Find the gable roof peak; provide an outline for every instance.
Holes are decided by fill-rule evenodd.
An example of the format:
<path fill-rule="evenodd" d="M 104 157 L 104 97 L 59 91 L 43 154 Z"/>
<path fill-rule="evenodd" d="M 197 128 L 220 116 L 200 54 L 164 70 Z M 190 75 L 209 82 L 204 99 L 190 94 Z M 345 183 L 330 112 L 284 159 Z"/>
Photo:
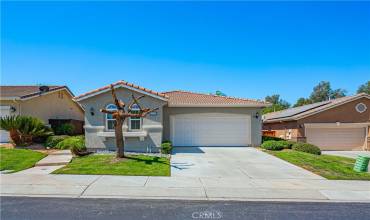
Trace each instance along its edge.
<path fill-rule="evenodd" d="M 162 99 L 166 99 L 168 98 L 165 94 L 148 89 L 123 80 L 118 80 L 120 81 L 115 82 L 100 88 L 93 90 L 90 91 L 75 97 L 73 98 L 77 101 L 78 101 L 92 97 L 101 93 L 106 92 L 110 90 L 110 85 L 112 85 L 116 88 L 123 87 L 125 87 L 132 90 L 136 90 L 147 93 L 149 95 L 157 97 Z"/>

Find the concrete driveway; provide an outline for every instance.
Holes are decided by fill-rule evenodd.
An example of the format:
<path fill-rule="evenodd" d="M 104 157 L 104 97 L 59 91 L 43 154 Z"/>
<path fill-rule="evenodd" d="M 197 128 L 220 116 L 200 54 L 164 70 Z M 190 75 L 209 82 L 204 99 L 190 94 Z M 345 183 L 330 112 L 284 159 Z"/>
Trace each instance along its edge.
<path fill-rule="evenodd" d="M 248 179 L 324 179 L 317 175 L 279 159 L 261 151 L 251 147 L 175 147 L 173 153 L 171 160 L 171 175 L 175 177 L 215 177 L 233 179 L 239 179 L 243 178 Z"/>

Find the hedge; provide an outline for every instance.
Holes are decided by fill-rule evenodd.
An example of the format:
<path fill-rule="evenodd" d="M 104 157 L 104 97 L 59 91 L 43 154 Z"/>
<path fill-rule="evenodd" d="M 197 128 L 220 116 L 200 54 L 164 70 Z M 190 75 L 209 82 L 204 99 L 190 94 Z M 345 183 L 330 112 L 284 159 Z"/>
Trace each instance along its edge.
<path fill-rule="evenodd" d="M 320 148 L 314 145 L 307 143 L 295 143 L 292 147 L 293 150 L 298 151 L 304 152 L 317 155 L 321 155 L 321 151 Z"/>
<path fill-rule="evenodd" d="M 271 140 L 269 141 L 265 141 L 261 146 L 263 149 L 275 151 L 279 151 L 285 148 L 286 144 L 284 141 L 275 141 Z"/>

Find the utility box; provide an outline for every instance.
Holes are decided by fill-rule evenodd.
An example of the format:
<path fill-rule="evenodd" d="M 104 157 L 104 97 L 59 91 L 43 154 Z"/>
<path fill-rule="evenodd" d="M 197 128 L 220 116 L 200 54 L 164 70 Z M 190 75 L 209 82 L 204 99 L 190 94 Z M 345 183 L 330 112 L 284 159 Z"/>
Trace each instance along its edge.
<path fill-rule="evenodd" d="M 364 156 L 359 155 L 356 160 L 356 162 L 354 166 L 354 170 L 357 172 L 367 172 L 368 170 L 368 166 L 370 159 L 370 157 Z"/>

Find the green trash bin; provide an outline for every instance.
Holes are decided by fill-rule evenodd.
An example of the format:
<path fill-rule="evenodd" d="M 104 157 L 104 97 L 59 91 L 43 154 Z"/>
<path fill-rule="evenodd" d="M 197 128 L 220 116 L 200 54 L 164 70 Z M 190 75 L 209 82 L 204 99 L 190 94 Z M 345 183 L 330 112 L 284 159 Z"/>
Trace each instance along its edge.
<path fill-rule="evenodd" d="M 357 172 L 367 172 L 368 170 L 368 166 L 370 159 L 370 157 L 359 155 L 356 160 L 356 162 L 354 166 L 354 170 Z"/>

